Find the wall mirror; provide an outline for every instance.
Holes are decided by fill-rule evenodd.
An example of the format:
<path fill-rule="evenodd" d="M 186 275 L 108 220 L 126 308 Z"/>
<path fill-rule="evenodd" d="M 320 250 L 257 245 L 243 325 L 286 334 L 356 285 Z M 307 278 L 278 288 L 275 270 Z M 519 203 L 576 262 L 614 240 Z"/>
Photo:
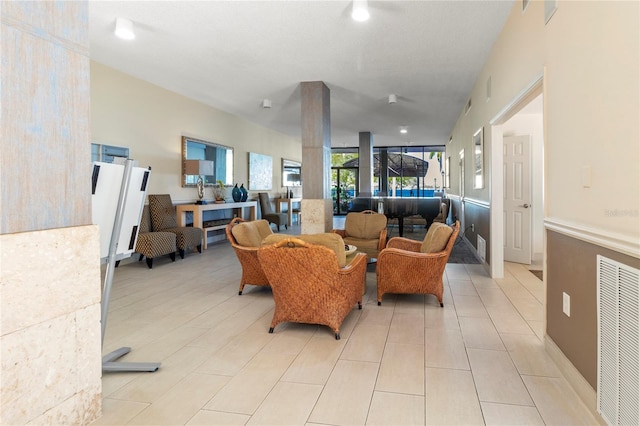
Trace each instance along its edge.
<path fill-rule="evenodd" d="M 301 163 L 293 160 L 289 160 L 282 158 L 282 186 L 285 187 L 301 186 Z"/>
<path fill-rule="evenodd" d="M 484 187 L 483 182 L 483 174 L 484 170 L 483 157 L 483 129 L 482 127 L 476 131 L 473 136 L 474 154 L 474 188 L 478 189 Z"/>
<path fill-rule="evenodd" d="M 186 174 L 186 160 L 207 160 L 213 162 L 213 174 L 201 176 L 205 186 L 211 186 L 216 185 L 219 179 L 226 185 L 233 185 L 233 148 L 189 137 L 182 136 L 182 187 L 196 187 L 199 175 Z"/>

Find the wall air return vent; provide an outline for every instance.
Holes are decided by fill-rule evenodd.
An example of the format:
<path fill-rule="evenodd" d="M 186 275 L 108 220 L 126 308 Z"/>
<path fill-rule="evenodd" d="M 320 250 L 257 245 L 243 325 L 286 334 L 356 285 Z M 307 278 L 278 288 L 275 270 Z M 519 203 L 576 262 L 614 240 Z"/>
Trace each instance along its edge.
<path fill-rule="evenodd" d="M 597 389 L 597 411 L 609 425 L 640 425 L 640 271 L 605 257 L 597 255 L 597 306 L 598 328 L 598 366 Z"/>

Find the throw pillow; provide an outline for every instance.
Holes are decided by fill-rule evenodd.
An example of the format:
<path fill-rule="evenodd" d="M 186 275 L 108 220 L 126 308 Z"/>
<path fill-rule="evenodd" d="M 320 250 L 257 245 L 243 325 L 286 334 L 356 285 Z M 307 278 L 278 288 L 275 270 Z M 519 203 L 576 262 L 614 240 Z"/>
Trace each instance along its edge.
<path fill-rule="evenodd" d="M 420 251 L 424 253 L 435 253 L 444 250 L 448 242 L 450 237 L 453 232 L 453 228 L 443 223 L 434 222 L 430 227 L 423 241 Z"/>
<path fill-rule="evenodd" d="M 333 233 L 306 234 L 296 235 L 276 234 L 278 233 L 270 235 L 262 241 L 262 245 L 267 245 L 274 244 L 282 240 L 293 237 L 312 244 L 324 246 L 333 250 L 336 254 L 339 267 L 343 268 L 346 264 L 346 256 L 345 252 L 344 241 L 340 235 Z"/>
<path fill-rule="evenodd" d="M 257 220 L 253 222 L 255 225 L 256 230 L 258 233 L 261 241 L 268 236 L 272 234 L 273 234 L 273 232 L 270 225 L 268 221 L 264 219 L 260 219 L 262 220 Z"/>
<path fill-rule="evenodd" d="M 257 228 L 254 222 L 244 222 L 236 225 L 231 229 L 232 233 L 238 244 L 238 245 L 246 247 L 259 247 L 261 243 L 261 238 Z"/>

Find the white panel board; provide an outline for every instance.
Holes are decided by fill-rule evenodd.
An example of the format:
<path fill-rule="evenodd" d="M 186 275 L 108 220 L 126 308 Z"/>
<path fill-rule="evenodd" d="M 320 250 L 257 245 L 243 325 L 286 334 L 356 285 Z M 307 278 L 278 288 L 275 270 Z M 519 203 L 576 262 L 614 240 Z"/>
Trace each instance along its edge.
<path fill-rule="evenodd" d="M 125 166 L 121 164 L 94 162 L 92 177 L 92 223 L 99 225 L 100 237 L 100 258 L 104 263 L 109 253 L 109 246 L 114 229 L 114 225 L 124 174 Z M 133 167 L 129 184 L 124 203 L 124 213 L 116 251 L 116 259 L 119 260 L 130 256 L 135 248 L 137 233 L 146 194 L 146 189 L 150 171 L 144 168 Z"/>

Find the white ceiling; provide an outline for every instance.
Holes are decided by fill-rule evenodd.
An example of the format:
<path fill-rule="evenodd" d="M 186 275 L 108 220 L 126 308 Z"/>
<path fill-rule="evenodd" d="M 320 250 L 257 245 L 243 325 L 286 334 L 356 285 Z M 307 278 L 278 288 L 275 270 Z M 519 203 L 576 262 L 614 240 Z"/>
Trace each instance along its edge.
<path fill-rule="evenodd" d="M 512 6 L 514 1 L 369 1 L 370 20 L 361 24 L 350 19 L 351 1 L 89 1 L 89 23 L 92 60 L 267 127 L 300 138 L 300 81 L 324 81 L 331 91 L 331 125 L 332 147 L 358 146 L 358 132 L 372 131 L 375 146 L 422 145 L 445 144 Z M 116 17 L 128 18 L 135 23 L 136 39 L 129 42 L 116 38 L 113 32 Z M 272 109 L 262 109 L 260 103 L 266 98 L 272 101 Z M 390 106 L 387 95 L 397 94 L 398 102 Z M 400 125 L 410 126 L 408 135 L 399 134 Z"/>

